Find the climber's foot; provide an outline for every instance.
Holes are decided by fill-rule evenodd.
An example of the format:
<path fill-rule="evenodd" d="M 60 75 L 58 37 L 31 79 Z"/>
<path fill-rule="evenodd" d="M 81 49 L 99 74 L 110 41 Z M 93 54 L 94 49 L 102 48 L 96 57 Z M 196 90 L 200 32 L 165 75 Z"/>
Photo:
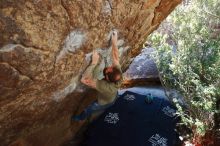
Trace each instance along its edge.
<path fill-rule="evenodd" d="M 71 119 L 73 121 L 81 121 L 82 119 L 78 116 L 72 116 Z"/>
<path fill-rule="evenodd" d="M 82 114 L 78 115 L 73 115 L 71 118 L 72 121 L 82 121 L 86 119 L 86 118 L 87 117 Z"/>

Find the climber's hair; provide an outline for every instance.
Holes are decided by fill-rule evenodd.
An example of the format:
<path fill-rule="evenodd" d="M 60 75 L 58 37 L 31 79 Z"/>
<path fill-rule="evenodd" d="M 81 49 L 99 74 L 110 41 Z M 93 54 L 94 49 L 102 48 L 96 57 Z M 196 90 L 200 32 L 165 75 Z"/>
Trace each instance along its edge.
<path fill-rule="evenodd" d="M 107 76 L 109 80 L 109 81 L 115 83 L 116 83 L 122 78 L 122 74 L 120 70 L 116 67 L 114 67 L 112 68 L 112 72 L 110 72 L 106 73 L 106 71 L 108 67 L 106 67 L 105 69 L 104 67 L 103 73 L 106 81 Z M 120 78 L 117 80 L 116 78 L 119 74 Z"/>

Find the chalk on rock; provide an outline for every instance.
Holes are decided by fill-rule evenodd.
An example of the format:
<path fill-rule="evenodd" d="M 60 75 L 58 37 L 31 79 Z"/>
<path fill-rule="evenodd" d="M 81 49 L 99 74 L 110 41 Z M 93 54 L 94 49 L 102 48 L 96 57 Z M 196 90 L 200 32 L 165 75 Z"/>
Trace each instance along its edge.
<path fill-rule="evenodd" d="M 57 55 L 56 59 L 56 63 L 60 60 L 68 53 L 73 53 L 79 49 L 83 44 L 86 40 L 86 36 L 85 33 L 79 30 L 74 30 L 76 31 L 72 31 L 66 38 L 64 42 L 63 48 L 62 49 L 58 55 Z"/>
<path fill-rule="evenodd" d="M 60 90 L 56 91 L 58 92 L 53 93 L 52 98 L 54 101 L 59 102 L 63 100 L 67 95 L 75 91 L 76 88 L 78 84 L 79 75 L 75 76 L 71 81 L 70 84 L 65 87 L 64 89 Z"/>
<path fill-rule="evenodd" d="M 67 37 L 64 43 L 64 45 L 63 50 L 67 50 L 66 51 L 74 53 L 76 50 L 80 48 L 85 41 L 86 40 L 86 36 L 85 35 L 82 31 L 76 30 L 77 31 L 72 31 Z"/>
<path fill-rule="evenodd" d="M 111 15 L 112 7 L 111 5 L 113 4 L 109 1 L 105 1 L 105 3 L 102 8 L 102 13 L 108 16 L 109 15 Z"/>

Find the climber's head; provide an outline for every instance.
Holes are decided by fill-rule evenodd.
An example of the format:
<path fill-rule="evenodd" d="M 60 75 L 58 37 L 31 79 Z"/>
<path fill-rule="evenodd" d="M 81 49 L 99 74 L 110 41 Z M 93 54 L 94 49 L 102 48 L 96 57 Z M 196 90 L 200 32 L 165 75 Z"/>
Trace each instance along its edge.
<path fill-rule="evenodd" d="M 122 78 L 122 74 L 120 70 L 117 68 L 113 66 L 109 66 L 111 67 L 106 67 L 103 71 L 103 72 L 105 79 L 106 80 L 110 82 L 116 83 Z"/>

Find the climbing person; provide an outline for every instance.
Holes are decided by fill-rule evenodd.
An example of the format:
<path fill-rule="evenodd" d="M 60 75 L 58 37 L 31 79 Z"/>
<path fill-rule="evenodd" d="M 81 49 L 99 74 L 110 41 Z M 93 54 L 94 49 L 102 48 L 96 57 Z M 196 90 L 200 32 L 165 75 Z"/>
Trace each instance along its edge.
<path fill-rule="evenodd" d="M 105 109 L 113 105 L 117 97 L 117 93 L 120 86 L 122 82 L 122 74 L 121 67 L 119 61 L 119 51 L 117 45 L 118 36 L 116 31 L 113 31 L 112 35 L 111 36 L 112 50 L 111 54 L 112 60 L 112 66 L 107 66 L 109 67 L 104 68 L 103 73 L 104 77 L 101 81 L 96 78 L 97 69 L 99 69 L 100 56 L 99 56 L 98 52 L 94 50 L 92 56 L 92 60 L 91 64 L 86 70 L 82 76 L 81 81 L 84 84 L 98 91 L 97 101 L 94 102 L 90 105 L 80 114 L 72 117 L 72 120 L 78 121 L 87 119 L 89 117 L 97 113 L 103 112 Z"/>

